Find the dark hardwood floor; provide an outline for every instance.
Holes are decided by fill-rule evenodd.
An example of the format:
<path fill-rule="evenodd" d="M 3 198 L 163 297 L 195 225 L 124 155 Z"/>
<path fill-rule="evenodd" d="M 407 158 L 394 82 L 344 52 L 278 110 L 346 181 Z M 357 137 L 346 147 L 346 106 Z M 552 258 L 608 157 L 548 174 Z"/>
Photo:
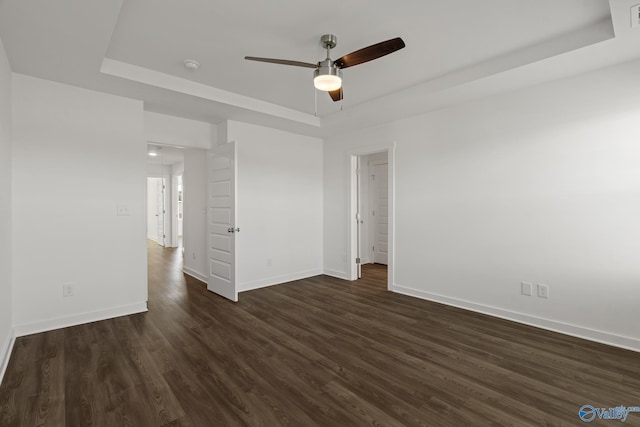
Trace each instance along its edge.
<path fill-rule="evenodd" d="M 365 278 L 355 283 L 321 276 L 241 294 L 237 305 L 208 292 L 204 284 L 181 274 L 180 252 L 149 244 L 149 312 L 18 338 L 0 392 L 0 426 L 391 426 L 584 425 L 577 413 L 585 403 L 595 407 L 640 406 L 640 354 L 626 351 L 384 291 L 386 270 L 383 266 L 365 266 Z M 630 413 L 624 425 L 640 426 L 640 413 Z M 597 419 L 588 425 L 618 425 L 619 421 Z"/>

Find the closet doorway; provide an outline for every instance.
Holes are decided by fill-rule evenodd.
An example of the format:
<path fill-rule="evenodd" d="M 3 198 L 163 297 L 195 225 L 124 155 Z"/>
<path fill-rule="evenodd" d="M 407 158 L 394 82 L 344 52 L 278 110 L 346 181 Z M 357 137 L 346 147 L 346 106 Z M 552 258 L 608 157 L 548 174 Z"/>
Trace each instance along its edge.
<path fill-rule="evenodd" d="M 393 147 L 368 150 L 357 153 L 351 153 L 351 208 L 350 212 L 351 236 L 351 251 L 353 258 L 351 273 L 351 280 L 357 280 L 369 274 L 378 276 L 383 275 L 387 277 L 387 289 L 391 289 L 393 282 L 393 182 Z"/>

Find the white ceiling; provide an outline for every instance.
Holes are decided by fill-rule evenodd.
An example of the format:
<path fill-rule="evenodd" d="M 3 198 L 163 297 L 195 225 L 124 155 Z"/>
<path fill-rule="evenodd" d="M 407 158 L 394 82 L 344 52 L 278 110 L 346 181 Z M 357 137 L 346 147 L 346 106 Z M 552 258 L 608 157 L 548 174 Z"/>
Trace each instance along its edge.
<path fill-rule="evenodd" d="M 170 166 L 184 161 L 184 149 L 181 148 L 157 144 L 147 144 L 147 153 L 153 152 L 157 154 L 156 156 L 149 156 L 146 163 L 153 165 L 166 166 Z"/>
<path fill-rule="evenodd" d="M 264 1 L 146 0 L 0 0 L 0 34 L 13 71 L 56 81 L 144 100 L 147 110 L 216 123 L 228 119 L 253 122 L 311 135 L 325 136 L 487 95 L 626 61 L 640 57 L 638 34 L 630 30 L 629 0 L 428 0 L 389 1 L 377 0 L 327 0 L 320 2 L 293 0 Z M 331 52 L 334 59 L 352 51 L 400 35 L 408 47 L 383 58 L 344 70 L 345 101 L 334 104 L 325 93 L 318 93 L 316 118 L 311 69 L 244 61 L 244 55 L 273 57 L 310 62 L 321 60 L 325 54 L 318 40 L 325 32 L 338 36 L 338 46 Z M 184 59 L 195 59 L 201 63 L 200 69 L 192 73 L 183 67 Z"/>

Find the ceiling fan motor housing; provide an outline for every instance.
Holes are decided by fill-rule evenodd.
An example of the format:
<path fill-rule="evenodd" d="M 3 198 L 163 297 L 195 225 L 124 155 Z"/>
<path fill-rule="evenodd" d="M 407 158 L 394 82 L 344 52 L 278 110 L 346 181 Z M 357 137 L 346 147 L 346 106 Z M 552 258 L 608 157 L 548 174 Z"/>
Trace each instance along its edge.
<path fill-rule="evenodd" d="M 321 45 L 326 49 L 330 49 L 334 48 L 337 44 L 337 38 L 336 36 L 331 34 L 326 34 L 328 35 L 323 35 L 321 38 Z"/>

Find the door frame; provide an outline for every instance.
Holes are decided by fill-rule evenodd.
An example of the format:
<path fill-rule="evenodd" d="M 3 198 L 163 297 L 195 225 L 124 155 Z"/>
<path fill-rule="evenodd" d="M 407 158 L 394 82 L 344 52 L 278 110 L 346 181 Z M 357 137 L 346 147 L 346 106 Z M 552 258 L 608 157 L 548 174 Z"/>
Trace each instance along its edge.
<path fill-rule="evenodd" d="M 388 160 L 388 194 L 389 198 L 388 215 L 388 237 L 389 241 L 388 252 L 388 264 L 387 289 L 392 290 L 394 286 L 395 252 L 395 152 L 396 144 L 395 141 L 390 143 L 386 143 L 367 146 L 352 150 L 347 153 L 349 160 L 349 180 L 350 184 L 349 199 L 348 224 L 349 236 L 349 258 L 348 262 L 349 270 L 349 280 L 358 280 L 358 265 L 356 262 L 356 258 L 358 246 L 356 215 L 358 211 L 358 187 L 357 182 L 358 162 L 359 157 L 386 151 Z"/>

